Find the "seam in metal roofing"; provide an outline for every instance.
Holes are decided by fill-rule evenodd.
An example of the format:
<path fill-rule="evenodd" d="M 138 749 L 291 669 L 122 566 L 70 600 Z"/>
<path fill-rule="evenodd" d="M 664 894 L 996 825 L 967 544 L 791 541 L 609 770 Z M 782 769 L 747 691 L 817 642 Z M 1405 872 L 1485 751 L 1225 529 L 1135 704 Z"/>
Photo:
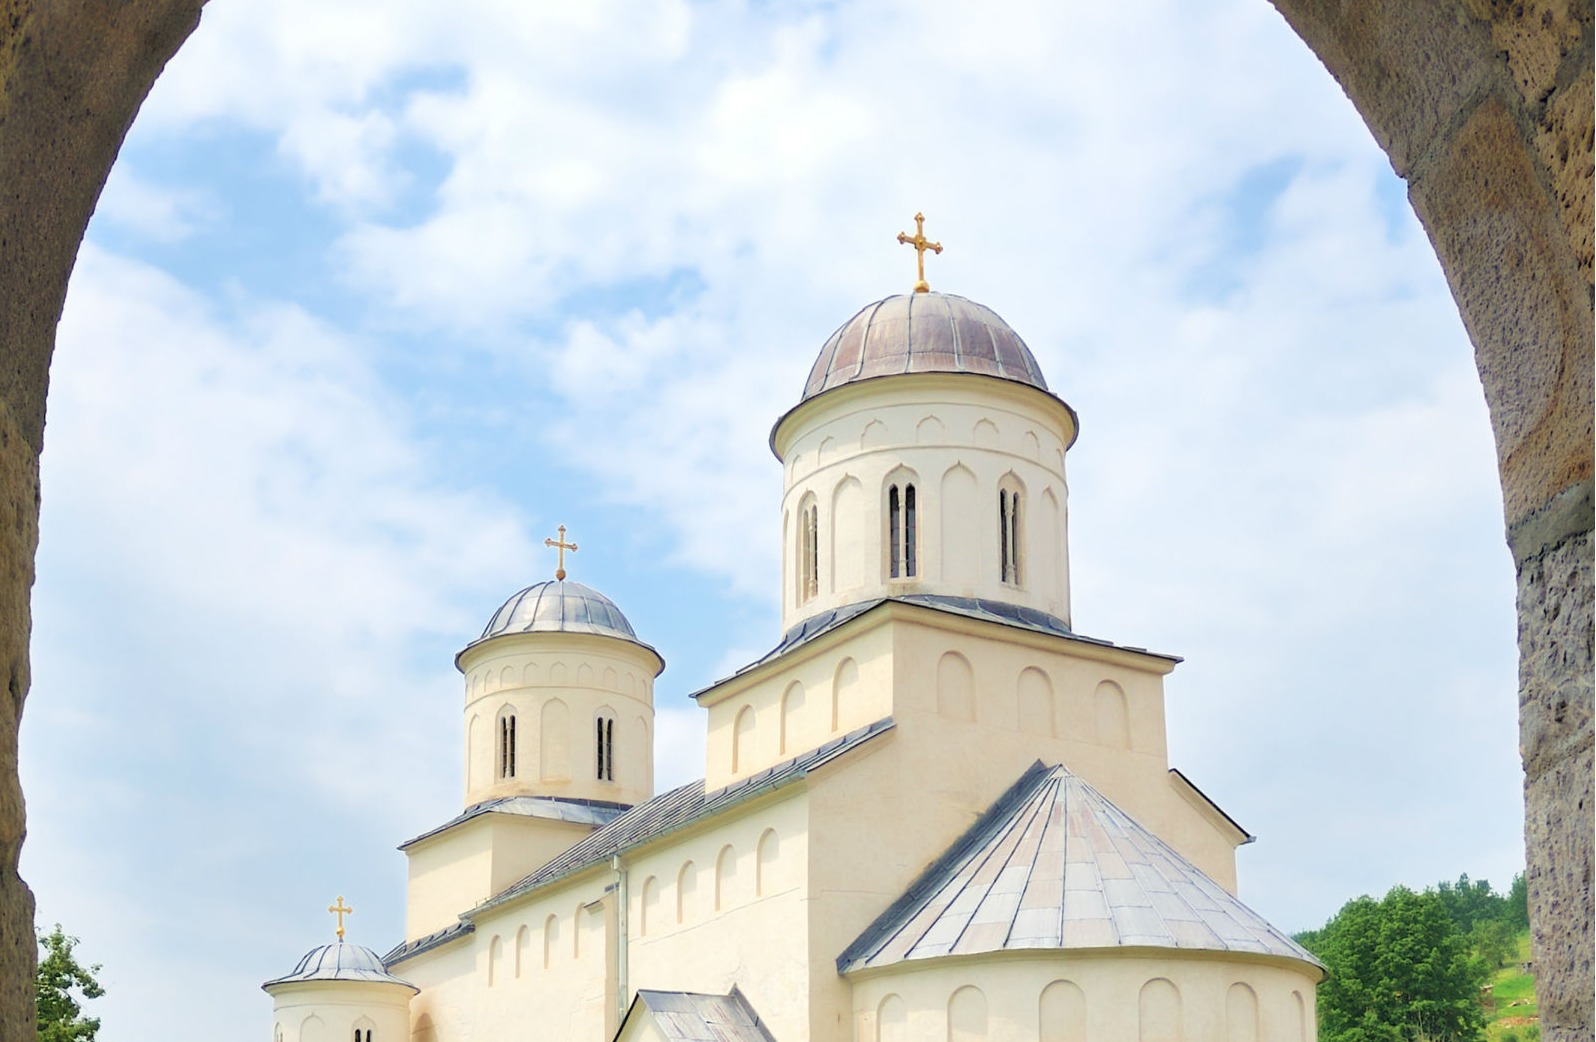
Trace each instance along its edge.
<path fill-rule="evenodd" d="M 1296 960 L 1323 967 L 1315 958 L 1085 782 L 1062 767 L 1036 763 L 992 807 L 836 960 L 839 973 L 946 955 L 969 955 L 1008 950 L 1070 950 L 1123 947 L 1147 947 L 1259 954 Z"/>
<path fill-rule="evenodd" d="M 730 993 L 724 995 L 638 990 L 626 1017 L 627 1022 L 640 1009 L 647 1010 L 667 1042 L 775 1042 L 774 1038 L 735 984 Z"/>
<path fill-rule="evenodd" d="M 474 924 L 468 921 L 462 920 L 410 942 L 401 943 L 387 953 L 382 960 L 385 965 L 392 966 L 403 960 L 441 946 L 473 932 L 475 928 Z"/>
<path fill-rule="evenodd" d="M 892 717 L 886 717 L 828 742 L 806 753 L 707 793 L 702 779 L 679 787 L 632 808 L 465 915 L 474 916 L 579 871 L 608 861 L 611 857 L 720 812 L 751 797 L 799 779 L 894 727 Z"/>
<path fill-rule="evenodd" d="M 493 798 L 470 806 L 454 818 L 404 842 L 397 849 L 404 850 L 415 844 L 444 832 L 467 821 L 492 813 L 497 813 L 561 821 L 598 827 L 604 825 L 629 808 L 628 804 L 587 799 L 520 795 Z"/>
<path fill-rule="evenodd" d="M 968 618 L 986 621 L 1099 646 L 1151 655 L 1177 662 L 1181 661 L 1180 657 L 1135 646 L 1118 645 L 1113 642 L 1076 633 L 1058 617 L 1035 609 L 993 599 L 936 594 L 904 594 L 857 602 L 817 613 L 804 619 L 787 631 L 780 642 L 766 654 L 706 687 L 692 693 L 690 697 L 697 698 L 735 677 L 773 661 L 838 628 L 884 603 L 893 602 L 909 604 Z"/>
<path fill-rule="evenodd" d="M 567 580 L 551 580 L 532 585 L 511 596 L 493 615 L 479 637 L 462 650 L 461 654 L 482 642 L 506 634 L 543 632 L 582 633 L 619 638 L 654 651 L 652 647 L 641 641 L 620 609 L 607 597 L 584 584 Z"/>
<path fill-rule="evenodd" d="M 383 961 L 371 949 L 340 939 L 334 943 L 317 947 L 304 955 L 291 973 L 263 983 L 263 989 L 285 984 L 322 982 L 357 982 L 395 984 L 420 992 L 415 986 L 389 973 Z"/>

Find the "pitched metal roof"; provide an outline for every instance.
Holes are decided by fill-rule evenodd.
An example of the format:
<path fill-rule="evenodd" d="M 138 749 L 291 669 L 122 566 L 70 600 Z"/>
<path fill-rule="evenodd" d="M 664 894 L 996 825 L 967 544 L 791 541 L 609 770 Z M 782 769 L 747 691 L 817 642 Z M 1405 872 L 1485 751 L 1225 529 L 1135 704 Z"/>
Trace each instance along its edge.
<path fill-rule="evenodd" d="M 586 868 L 607 862 L 610 858 L 713 815 L 754 796 L 795 781 L 891 729 L 895 724 L 890 716 L 836 738 L 806 753 L 707 793 L 702 779 L 679 787 L 631 808 L 519 881 L 466 914 L 474 916 Z"/>
<path fill-rule="evenodd" d="M 802 620 L 785 633 L 780 643 L 758 659 L 690 696 L 696 698 L 734 677 L 781 657 L 883 604 L 893 602 L 915 605 L 968 618 L 991 622 L 1098 646 L 1151 655 L 1176 662 L 1182 661 L 1178 656 L 1149 651 L 1142 647 L 1117 645 L 1109 641 L 1076 633 L 1061 618 L 1038 610 L 994 599 L 936 594 L 906 594 L 891 597 L 870 599 L 819 612 Z"/>
<path fill-rule="evenodd" d="M 397 848 L 401 850 L 446 831 L 465 822 L 490 813 L 498 813 L 562 821 L 598 827 L 606 824 L 629 808 L 628 804 L 585 799 L 520 795 L 494 798 L 472 805 L 454 818 L 406 841 Z"/>
<path fill-rule="evenodd" d="M 414 985 L 389 973 L 382 960 L 370 948 L 340 939 L 335 942 L 314 948 L 303 956 L 293 971 L 286 975 L 265 982 L 261 987 L 268 990 L 281 985 L 315 982 L 356 982 L 389 984 L 402 986 L 414 992 L 420 991 Z"/>
<path fill-rule="evenodd" d="M 625 1018 L 628 1022 L 641 1008 L 649 1013 L 666 1042 L 775 1042 L 774 1038 L 735 985 L 728 995 L 638 990 Z"/>
<path fill-rule="evenodd" d="M 382 957 L 384 964 L 390 967 L 403 960 L 448 943 L 458 938 L 474 932 L 475 924 L 461 920 L 446 927 L 412 941 L 399 944 Z"/>
<path fill-rule="evenodd" d="M 1085 782 L 1060 766 L 1048 767 L 1038 762 L 836 960 L 839 972 L 892 965 L 909 960 L 1010 950 L 1147 947 L 1254 953 L 1319 964 L 1316 959 Z"/>

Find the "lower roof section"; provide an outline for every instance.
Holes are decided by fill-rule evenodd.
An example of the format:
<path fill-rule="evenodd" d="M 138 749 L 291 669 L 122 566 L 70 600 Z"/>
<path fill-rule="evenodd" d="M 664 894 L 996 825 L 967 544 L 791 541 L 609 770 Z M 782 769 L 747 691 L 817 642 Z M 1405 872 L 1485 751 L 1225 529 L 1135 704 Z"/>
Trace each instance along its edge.
<path fill-rule="evenodd" d="M 638 991 L 615 1037 L 622 1042 L 637 1037 L 643 1020 L 650 1021 L 665 1042 L 775 1042 L 774 1038 L 735 984 L 729 994 L 721 995 L 645 990 Z"/>

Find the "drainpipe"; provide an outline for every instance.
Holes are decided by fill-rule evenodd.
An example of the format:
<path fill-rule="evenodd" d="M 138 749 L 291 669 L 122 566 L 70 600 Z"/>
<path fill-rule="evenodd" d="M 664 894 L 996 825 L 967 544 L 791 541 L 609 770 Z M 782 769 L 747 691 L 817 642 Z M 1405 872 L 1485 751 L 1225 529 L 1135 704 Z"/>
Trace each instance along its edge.
<path fill-rule="evenodd" d="M 612 855 L 611 867 L 615 874 L 615 881 L 612 885 L 615 894 L 617 922 L 617 932 L 615 948 L 616 1012 L 617 1029 L 624 1019 L 630 1003 L 628 978 L 629 958 L 629 894 L 627 869 L 623 866 L 620 853 Z"/>

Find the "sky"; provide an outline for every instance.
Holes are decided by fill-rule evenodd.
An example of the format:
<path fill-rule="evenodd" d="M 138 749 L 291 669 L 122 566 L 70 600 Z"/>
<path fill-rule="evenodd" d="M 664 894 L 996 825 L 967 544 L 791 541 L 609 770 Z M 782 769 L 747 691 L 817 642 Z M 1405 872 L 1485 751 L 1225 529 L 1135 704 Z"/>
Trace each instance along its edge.
<path fill-rule="evenodd" d="M 1352 896 L 1470 875 L 1504 888 L 1523 862 L 1512 584 L 1487 414 L 1464 329 L 1403 186 L 1334 81 L 1264 0 L 722 2 L 396 3 L 391 0 L 214 3 L 146 101 L 106 187 L 74 272 L 51 374 L 30 692 L 20 739 L 29 831 L 22 862 L 44 926 L 60 921 L 102 971 L 101 1042 L 265 1036 L 271 1001 L 257 987 L 332 935 L 326 905 L 347 898 L 351 939 L 385 952 L 403 933 L 404 841 L 461 810 L 461 685 L 451 660 L 509 596 L 553 571 L 543 539 L 564 523 L 578 544 L 570 576 L 609 594 L 668 663 L 656 689 L 659 787 L 701 777 L 703 719 L 686 696 L 778 642 L 780 467 L 765 442 L 828 335 L 863 305 L 911 286 L 914 254 L 894 241 L 920 210 L 945 253 L 927 260 L 931 285 L 990 305 L 1020 333 L 1083 427 L 1069 458 L 1074 626 L 1080 633 L 1185 657 L 1166 684 L 1171 761 L 1259 839 L 1238 852 L 1242 899 L 1287 931 L 1318 926 Z"/>

